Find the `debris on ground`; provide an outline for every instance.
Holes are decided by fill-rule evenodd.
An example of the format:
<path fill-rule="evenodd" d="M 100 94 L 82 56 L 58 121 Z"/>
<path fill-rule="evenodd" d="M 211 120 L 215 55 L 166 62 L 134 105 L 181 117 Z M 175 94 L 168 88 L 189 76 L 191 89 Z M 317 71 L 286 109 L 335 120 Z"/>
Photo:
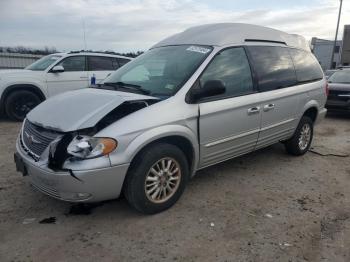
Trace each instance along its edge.
<path fill-rule="evenodd" d="M 24 225 L 33 223 L 36 219 L 37 218 L 25 218 L 22 223 L 23 225 L 24 223 Z"/>
<path fill-rule="evenodd" d="M 283 243 L 279 243 L 279 246 L 290 247 L 293 245 L 285 242 Z"/>
<path fill-rule="evenodd" d="M 40 221 L 38 222 L 41 224 L 55 224 L 57 219 L 55 218 L 57 217 L 49 217 L 44 219 L 43 219 Z"/>

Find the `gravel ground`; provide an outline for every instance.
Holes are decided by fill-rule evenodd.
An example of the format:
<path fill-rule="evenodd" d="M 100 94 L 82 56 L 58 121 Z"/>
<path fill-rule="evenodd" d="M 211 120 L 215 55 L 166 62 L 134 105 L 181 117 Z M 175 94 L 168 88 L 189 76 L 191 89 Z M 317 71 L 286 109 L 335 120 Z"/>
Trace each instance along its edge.
<path fill-rule="evenodd" d="M 328 116 L 317 128 L 313 144 L 315 153 L 310 152 L 301 157 L 293 157 L 286 154 L 282 145 L 278 144 L 242 157 L 219 164 L 201 171 L 190 181 L 184 194 L 178 203 L 168 211 L 152 216 L 141 215 L 129 208 L 125 199 L 110 201 L 88 209 L 84 209 L 52 199 L 31 189 L 27 181 L 16 172 L 13 161 L 14 143 L 21 124 L 0 120 L 0 261 L 180 261 L 350 261 L 350 157 L 333 156 L 326 154 L 345 155 L 350 153 L 350 115 L 332 115 Z"/>

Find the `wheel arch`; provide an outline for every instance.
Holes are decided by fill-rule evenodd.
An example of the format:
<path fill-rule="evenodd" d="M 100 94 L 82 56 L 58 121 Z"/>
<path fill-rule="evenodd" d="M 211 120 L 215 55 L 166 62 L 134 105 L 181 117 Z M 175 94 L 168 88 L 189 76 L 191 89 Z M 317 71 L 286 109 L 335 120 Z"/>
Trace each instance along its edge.
<path fill-rule="evenodd" d="M 4 106 L 4 104 L 7 98 L 11 93 L 22 90 L 30 91 L 34 93 L 39 96 L 39 97 L 43 102 L 46 98 L 46 97 L 42 90 L 38 87 L 36 85 L 30 84 L 15 84 L 7 87 L 6 87 L 2 93 L 0 100 L 1 101 L 1 105 Z"/>
<path fill-rule="evenodd" d="M 318 115 L 318 108 L 315 106 L 311 106 L 305 110 L 303 114 L 303 116 L 308 116 L 313 122 L 314 123 L 315 123 Z"/>
<path fill-rule="evenodd" d="M 128 157 L 131 164 L 140 153 L 148 147 L 158 143 L 168 143 L 176 146 L 183 151 L 186 158 L 189 162 L 190 170 L 190 174 L 193 175 L 195 171 L 198 164 L 199 158 L 199 148 L 198 141 L 196 136 L 188 127 L 177 125 L 166 125 L 148 131 L 140 135 L 133 140 L 128 146 L 124 152 Z"/>

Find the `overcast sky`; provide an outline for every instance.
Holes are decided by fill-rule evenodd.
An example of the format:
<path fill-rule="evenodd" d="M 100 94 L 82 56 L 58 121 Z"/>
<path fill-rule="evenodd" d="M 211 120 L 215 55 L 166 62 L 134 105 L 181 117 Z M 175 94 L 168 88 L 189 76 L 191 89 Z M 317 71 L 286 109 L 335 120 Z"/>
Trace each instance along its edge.
<path fill-rule="evenodd" d="M 113 50 L 119 52 L 145 50 L 161 39 L 195 25 L 220 22 L 242 22 L 268 26 L 288 32 L 300 34 L 309 39 L 313 36 L 329 39 L 334 38 L 339 0 L 197 0 L 54 0 L 0 0 L 0 46 L 15 46 L 19 45 L 38 48 L 46 46 L 55 47 L 60 51 L 79 50 L 84 48 L 83 35 L 83 21 L 85 21 L 87 48 L 95 50 Z M 340 31 L 341 38 L 344 24 L 350 24 L 350 0 L 344 0 Z"/>

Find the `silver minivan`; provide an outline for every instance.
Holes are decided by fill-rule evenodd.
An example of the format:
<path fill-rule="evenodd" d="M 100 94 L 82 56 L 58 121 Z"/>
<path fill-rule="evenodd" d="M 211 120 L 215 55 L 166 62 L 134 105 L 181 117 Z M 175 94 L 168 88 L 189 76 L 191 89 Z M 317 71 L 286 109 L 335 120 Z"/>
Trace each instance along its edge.
<path fill-rule="evenodd" d="M 170 207 L 180 198 L 188 181 L 198 170 L 279 142 L 284 143 L 288 153 L 295 155 L 304 155 L 308 150 L 312 141 L 314 124 L 326 115 L 327 84 L 322 71 L 303 37 L 256 25 L 229 23 L 221 23 L 194 27 L 159 42 L 149 50 L 108 77 L 99 87 L 65 93 L 49 99 L 35 108 L 27 115 L 17 140 L 15 158 L 17 169 L 27 177 L 33 187 L 46 194 L 59 199 L 72 202 L 93 202 L 116 198 L 123 192 L 131 206 L 143 213 L 157 213 Z"/>

